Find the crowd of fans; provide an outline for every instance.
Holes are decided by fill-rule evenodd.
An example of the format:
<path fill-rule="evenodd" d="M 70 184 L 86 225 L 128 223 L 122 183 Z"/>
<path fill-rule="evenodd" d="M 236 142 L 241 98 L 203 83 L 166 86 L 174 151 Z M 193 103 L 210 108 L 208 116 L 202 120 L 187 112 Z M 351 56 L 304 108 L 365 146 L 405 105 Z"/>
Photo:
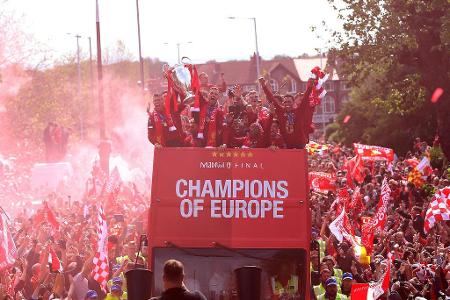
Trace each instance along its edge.
<path fill-rule="evenodd" d="M 64 195 L 55 192 L 48 195 L 42 204 L 31 205 L 31 201 L 24 201 L 14 217 L 5 215 L 12 238 L 16 246 L 15 262 L 12 266 L 2 267 L 0 278 L 0 299 L 115 299 L 127 299 L 126 279 L 123 274 L 129 269 L 134 268 L 135 263 L 146 266 L 147 261 L 143 254 L 136 259 L 141 234 L 145 233 L 149 203 L 149 197 L 139 192 L 134 184 L 122 183 L 114 193 L 105 193 L 89 184 L 83 199 L 72 200 Z M 93 257 L 97 248 L 98 234 L 98 214 L 97 205 L 102 202 L 106 203 L 105 215 L 108 226 L 108 249 L 110 268 L 108 286 L 106 293 L 93 278 Z M 28 194 L 25 189 L 20 195 Z M 11 180 L 8 175 L 4 180 Z M 147 253 L 145 246 L 142 252 Z"/>
<path fill-rule="evenodd" d="M 362 201 L 362 205 L 357 214 L 353 215 L 354 211 L 348 211 L 356 235 L 361 236 L 364 217 L 374 217 L 380 198 L 383 178 L 387 177 L 391 191 L 387 213 L 387 220 L 384 230 L 375 233 L 373 251 L 370 264 L 361 263 L 355 255 L 352 245 L 346 241 L 339 243 L 334 235 L 330 232 L 329 225 L 337 216 L 336 208 L 331 204 L 336 200 L 336 195 L 340 189 L 347 189 L 351 196 L 357 188 L 350 189 L 344 165 L 354 154 L 352 149 L 336 145 L 330 147 L 327 154 L 315 154 L 309 158 L 309 170 L 327 172 L 336 176 L 337 191 L 323 194 L 313 192 L 310 199 L 312 214 L 312 233 L 314 249 L 311 253 L 312 288 L 315 299 L 345 299 L 350 296 L 353 283 L 377 282 L 384 276 L 388 262 L 388 254 L 392 253 L 389 291 L 379 299 L 450 299 L 450 222 L 437 222 L 435 227 L 428 233 L 424 233 L 424 218 L 434 192 L 450 185 L 450 168 L 438 165 L 420 186 L 408 181 L 408 176 L 413 168 L 409 162 L 413 159 L 418 159 L 427 154 L 430 148 L 426 143 L 417 139 L 411 151 L 396 160 L 390 165 L 386 162 L 366 162 L 363 174 L 363 182 L 359 184 Z"/>
<path fill-rule="evenodd" d="M 309 155 L 309 170 L 331 173 L 336 179 L 336 190 L 324 194 L 311 191 L 312 233 L 311 268 L 311 297 L 315 299 L 348 299 L 353 283 L 376 282 L 382 278 L 390 262 L 388 253 L 392 254 L 389 290 L 380 299 L 450 299 L 450 232 L 448 222 L 440 222 L 428 233 L 424 233 L 424 215 L 435 190 L 449 186 L 450 172 L 444 165 L 436 166 L 421 186 L 408 181 L 408 176 L 412 168 L 408 160 L 426 155 L 430 148 L 424 141 L 416 140 L 411 152 L 390 164 L 380 161 L 365 164 L 362 183 L 349 184 L 344 165 L 354 155 L 353 150 L 341 145 L 328 145 L 327 151 Z M 16 261 L 13 265 L 3 269 L 0 275 L 0 299 L 128 299 L 124 273 L 137 265 L 148 265 L 147 249 L 138 254 L 140 235 L 145 232 L 150 196 L 141 194 L 133 184 L 123 184 L 115 194 L 106 194 L 88 188 L 82 200 L 64 201 L 64 196 L 53 193 L 37 211 L 26 206 L 30 203 L 23 201 L 23 207 L 9 223 L 12 236 L 17 248 Z M 263 78 L 259 79 L 266 102 L 262 101 L 257 91 L 243 92 L 239 85 L 229 89 L 225 100 L 221 99 L 224 90 L 208 84 L 207 77 L 201 76 L 200 111 L 191 110 L 187 102 L 167 110 L 166 94 L 155 94 L 153 100 L 154 110 L 149 110 L 148 139 L 157 147 L 199 147 L 256 148 L 304 148 L 312 131 L 312 116 L 315 104 L 310 101 L 315 81 L 310 79 L 305 93 L 281 95 L 272 92 Z M 346 189 L 351 197 L 358 185 L 362 198 L 362 206 L 357 214 L 351 214 L 356 236 L 360 236 L 363 219 L 374 215 L 380 200 L 382 182 L 386 177 L 391 189 L 385 230 L 375 232 L 374 246 L 370 264 L 360 262 L 348 241 L 339 243 L 329 229 L 329 224 L 338 216 L 333 204 L 340 189 Z M 98 202 L 105 202 L 108 231 L 108 248 L 110 268 L 108 285 L 106 293 L 92 277 L 92 261 L 97 241 L 97 207 Z M 25 191 L 30 190 L 20 187 L 20 176 L 6 176 L 8 166 L 4 164 L 0 178 L 3 196 L 6 190 Z M 50 123 L 44 134 L 48 161 L 55 161 L 54 150 L 65 152 L 64 147 L 60 149 L 54 141 L 56 127 Z M 294 299 L 280 281 L 282 292 L 273 296 L 277 299 Z M 92 182 L 103 181 L 91 177 Z"/>

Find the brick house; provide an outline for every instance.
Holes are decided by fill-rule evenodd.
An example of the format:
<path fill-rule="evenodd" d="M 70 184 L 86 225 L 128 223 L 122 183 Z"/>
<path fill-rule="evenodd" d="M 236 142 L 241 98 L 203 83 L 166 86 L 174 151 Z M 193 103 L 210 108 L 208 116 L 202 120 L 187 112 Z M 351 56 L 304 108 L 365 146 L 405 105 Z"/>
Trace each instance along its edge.
<path fill-rule="evenodd" d="M 311 69 L 316 66 L 320 66 L 331 75 L 325 85 L 327 93 L 321 104 L 316 110 L 313 119 L 316 129 L 313 137 L 321 136 L 326 125 L 333 122 L 338 113 L 341 106 L 348 98 L 349 90 L 345 81 L 341 78 L 336 70 L 327 67 L 327 57 L 317 57 L 295 58 L 285 58 L 270 60 L 264 60 L 260 59 L 260 72 L 270 83 L 273 90 L 282 93 L 295 93 L 306 90 L 306 83 Z M 219 84 L 220 80 L 220 74 L 224 73 L 225 80 L 230 87 L 235 84 L 241 85 L 244 91 L 257 89 L 256 59 L 255 55 L 248 61 L 208 62 L 204 64 L 198 65 L 199 72 L 205 72 L 209 77 L 209 81 L 215 84 Z"/>

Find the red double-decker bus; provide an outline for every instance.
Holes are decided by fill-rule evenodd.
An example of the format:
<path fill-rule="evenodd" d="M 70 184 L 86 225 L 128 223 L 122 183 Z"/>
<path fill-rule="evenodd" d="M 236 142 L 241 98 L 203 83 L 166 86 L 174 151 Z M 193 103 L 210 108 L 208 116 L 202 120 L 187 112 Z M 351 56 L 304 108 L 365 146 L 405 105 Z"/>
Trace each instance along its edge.
<path fill-rule="evenodd" d="M 162 274 L 163 263 L 168 259 L 174 258 L 182 261 L 185 266 L 185 284 L 188 289 L 201 291 L 210 299 L 235 299 L 236 289 L 236 269 L 246 266 L 257 266 L 260 270 L 260 291 L 262 299 L 278 299 L 286 295 L 290 299 L 310 299 L 309 250 L 311 226 L 308 195 L 307 174 L 307 154 L 305 150 L 171 148 L 156 148 L 154 155 L 152 194 L 148 233 L 151 270 L 156 274 Z M 162 277 L 155 275 L 152 294 L 158 295 L 163 289 Z"/>

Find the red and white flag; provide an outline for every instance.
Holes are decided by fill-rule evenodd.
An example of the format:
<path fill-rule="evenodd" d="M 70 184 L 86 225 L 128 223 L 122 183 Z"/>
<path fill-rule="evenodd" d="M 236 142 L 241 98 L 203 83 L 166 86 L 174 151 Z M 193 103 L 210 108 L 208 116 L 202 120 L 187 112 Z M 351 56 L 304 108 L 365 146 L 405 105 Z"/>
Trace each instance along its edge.
<path fill-rule="evenodd" d="M 424 225 L 424 231 L 429 232 L 431 228 L 433 228 L 436 222 L 450 220 L 450 185 L 444 188 L 437 191 L 434 196 L 432 201 L 430 202 L 429 207 L 426 213 Z"/>
<path fill-rule="evenodd" d="M 120 187 L 121 183 L 122 185 L 122 180 L 118 169 L 117 166 L 112 170 L 111 174 L 105 184 L 104 188 L 104 192 L 108 194 L 114 193 L 117 192 Z"/>
<path fill-rule="evenodd" d="M 336 191 L 336 187 L 335 183 L 336 179 L 333 175 L 329 173 L 319 172 L 311 172 L 309 173 L 309 177 L 310 189 L 311 189 L 316 192 L 321 193 L 325 193 L 325 194 L 331 191 L 335 192 Z"/>
<path fill-rule="evenodd" d="M 356 155 L 360 155 L 363 159 L 364 160 L 368 160 L 372 161 L 381 160 L 393 161 L 394 159 L 394 153 L 393 149 L 378 146 L 366 145 L 362 144 L 354 143 L 354 151 Z"/>
<path fill-rule="evenodd" d="M 0 271 L 14 264 L 17 257 L 17 250 L 16 248 L 10 232 L 8 226 L 6 219 L 1 213 L 0 216 L 0 254 Z"/>
<path fill-rule="evenodd" d="M 376 282 L 366 283 L 357 283 L 352 285 L 351 294 L 351 300 L 376 300 L 389 290 L 390 272 L 390 268 L 391 260 L 389 257 L 385 262 L 387 265 L 385 272 L 383 276 L 380 280 Z"/>
<path fill-rule="evenodd" d="M 417 170 L 425 177 L 427 177 L 431 175 L 433 171 L 433 170 L 430 163 L 430 159 L 426 156 L 425 155 L 421 161 L 420 161 L 416 167 Z"/>
<path fill-rule="evenodd" d="M 382 184 L 381 191 L 381 195 L 379 203 L 378 202 L 377 212 L 374 219 L 371 219 L 377 222 L 373 225 L 376 225 L 381 231 L 382 229 L 383 231 L 387 216 L 387 211 L 390 198 L 391 190 L 390 188 L 386 177 L 384 177 Z"/>
<path fill-rule="evenodd" d="M 57 272 L 61 273 L 63 272 L 63 268 L 60 260 L 56 254 L 52 247 L 49 247 L 49 251 L 48 260 L 49 268 L 51 272 Z"/>
<path fill-rule="evenodd" d="M 55 215 L 48 205 L 48 203 L 44 201 L 43 205 L 43 209 L 38 212 L 34 218 L 34 222 L 35 224 L 39 224 L 45 221 L 47 221 L 55 230 L 59 230 L 60 225 Z"/>
<path fill-rule="evenodd" d="M 97 231 L 98 237 L 97 250 L 94 256 L 93 260 L 94 268 L 92 272 L 93 278 L 97 281 L 104 291 L 106 291 L 107 284 L 109 272 L 108 256 L 107 239 L 107 233 L 108 235 L 106 219 L 103 208 L 100 206 L 98 209 L 98 218 Z"/>

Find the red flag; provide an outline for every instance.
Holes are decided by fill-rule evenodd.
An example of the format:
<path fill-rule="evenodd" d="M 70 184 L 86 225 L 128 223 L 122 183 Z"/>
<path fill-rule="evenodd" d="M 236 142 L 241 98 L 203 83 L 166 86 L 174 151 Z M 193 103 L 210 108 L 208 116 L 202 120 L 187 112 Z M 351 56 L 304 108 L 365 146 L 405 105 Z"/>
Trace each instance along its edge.
<path fill-rule="evenodd" d="M 383 180 L 381 190 L 381 195 L 380 200 L 378 204 L 377 211 L 375 218 L 375 225 L 382 230 L 384 229 L 384 225 L 386 221 L 387 209 L 390 198 L 391 190 L 388 183 L 386 176 Z"/>
<path fill-rule="evenodd" d="M 61 262 L 55 252 L 52 247 L 49 247 L 49 251 L 48 260 L 49 268 L 51 272 L 57 272 L 61 273 L 63 272 L 63 268 Z"/>
<path fill-rule="evenodd" d="M 16 248 L 10 232 L 8 228 L 8 225 L 6 220 L 2 214 L 0 214 L 0 231 L 1 229 L 0 236 L 0 271 L 14 264 L 17 257 L 17 250 Z"/>
<path fill-rule="evenodd" d="M 362 157 L 358 155 L 356 155 L 356 156 L 349 160 L 346 165 L 347 171 L 347 175 L 351 177 L 346 180 L 348 183 L 350 178 L 351 183 L 353 179 L 360 184 L 364 181 L 364 172 L 363 174 L 364 169 L 363 160 L 362 162 Z"/>
<path fill-rule="evenodd" d="M 360 187 L 357 187 L 354 191 L 352 195 L 350 204 L 349 205 L 349 209 L 353 210 L 354 214 L 357 215 L 363 210 L 365 206 L 364 205 L 362 201 L 362 196 L 360 192 Z"/>
<path fill-rule="evenodd" d="M 351 299 L 354 300 L 366 300 L 369 288 L 369 283 L 354 283 L 352 284 L 351 295 Z"/>
<path fill-rule="evenodd" d="M 45 221 L 49 222 L 52 227 L 56 230 L 59 230 L 60 225 L 56 218 L 56 217 L 53 212 L 49 207 L 47 202 L 44 202 L 43 205 L 44 206 L 42 210 L 36 214 L 34 218 L 34 222 L 35 224 L 39 224 Z"/>
<path fill-rule="evenodd" d="M 328 191 L 336 191 L 336 187 L 335 182 L 336 178 L 331 174 L 322 172 L 311 172 L 309 173 L 309 177 L 310 189 L 311 189 L 316 192 L 321 193 L 328 193 Z"/>
<path fill-rule="evenodd" d="M 367 255 L 371 255 L 373 250 L 373 245 L 375 228 L 373 224 L 372 223 L 371 218 L 369 218 L 369 222 L 363 224 L 361 230 L 361 243 L 366 249 Z"/>
<path fill-rule="evenodd" d="M 350 115 L 346 115 L 343 121 L 344 124 L 348 123 L 348 122 L 351 118 L 351 116 Z"/>
<path fill-rule="evenodd" d="M 354 151 L 356 155 L 360 155 L 363 159 L 364 160 L 382 160 L 393 161 L 394 159 L 394 152 L 392 149 L 378 146 L 360 144 L 356 143 L 354 143 Z"/>

